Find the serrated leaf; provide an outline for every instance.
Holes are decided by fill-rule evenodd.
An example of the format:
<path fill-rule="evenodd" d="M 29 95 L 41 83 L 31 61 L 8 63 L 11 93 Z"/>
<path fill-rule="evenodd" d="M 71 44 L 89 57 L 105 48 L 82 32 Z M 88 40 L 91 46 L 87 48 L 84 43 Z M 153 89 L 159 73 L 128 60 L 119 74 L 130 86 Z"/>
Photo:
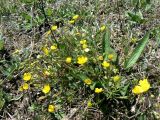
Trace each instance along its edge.
<path fill-rule="evenodd" d="M 126 60 L 125 65 L 124 64 L 125 69 L 127 69 L 133 66 L 137 61 L 145 47 L 149 39 L 150 32 L 148 32 L 139 42 L 138 44 L 131 54 L 129 58 Z"/>

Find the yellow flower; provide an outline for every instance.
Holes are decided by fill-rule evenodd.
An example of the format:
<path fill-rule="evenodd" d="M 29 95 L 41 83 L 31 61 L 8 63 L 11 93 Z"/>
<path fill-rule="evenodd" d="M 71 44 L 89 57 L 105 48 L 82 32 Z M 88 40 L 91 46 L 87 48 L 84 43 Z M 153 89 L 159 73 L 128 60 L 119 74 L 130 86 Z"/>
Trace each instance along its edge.
<path fill-rule="evenodd" d="M 74 15 L 72 19 L 75 20 L 77 20 L 79 17 L 79 15 Z"/>
<path fill-rule="evenodd" d="M 99 93 L 103 92 L 103 89 L 101 88 L 95 88 L 95 93 Z"/>
<path fill-rule="evenodd" d="M 150 86 L 150 84 L 147 79 L 143 79 L 145 80 L 140 80 L 138 85 L 137 85 L 132 89 L 132 93 L 136 94 L 140 94 L 145 92 L 149 90 Z"/>
<path fill-rule="evenodd" d="M 19 91 L 23 91 L 23 87 L 21 85 L 19 88 Z"/>
<path fill-rule="evenodd" d="M 106 26 L 102 26 L 101 28 L 100 26 L 100 31 L 103 32 L 106 28 Z"/>
<path fill-rule="evenodd" d="M 138 86 L 136 86 L 132 89 L 132 93 L 137 94 L 143 93 L 143 91 L 142 87 L 137 85 Z"/>
<path fill-rule="evenodd" d="M 51 35 L 51 30 L 50 30 L 48 31 L 47 31 L 45 36 L 47 37 L 50 33 Z"/>
<path fill-rule="evenodd" d="M 87 44 L 83 44 L 82 47 L 84 49 L 86 49 L 88 47 Z"/>
<path fill-rule="evenodd" d="M 51 113 L 55 111 L 55 106 L 51 104 L 48 106 L 48 112 L 52 112 Z"/>
<path fill-rule="evenodd" d="M 23 89 L 26 90 L 30 87 L 29 86 L 27 83 L 24 83 L 22 86 Z"/>
<path fill-rule="evenodd" d="M 98 60 L 102 60 L 101 61 L 103 60 L 103 56 L 98 56 Z"/>
<path fill-rule="evenodd" d="M 81 34 L 82 33 L 79 32 L 75 33 L 75 35 L 80 36 Z"/>
<path fill-rule="evenodd" d="M 43 47 L 42 50 L 43 51 L 45 55 L 49 55 L 49 51 L 47 47 Z"/>
<path fill-rule="evenodd" d="M 110 67 L 110 63 L 106 61 L 103 61 L 102 65 L 105 69 L 106 68 Z"/>
<path fill-rule="evenodd" d="M 54 31 L 57 30 L 57 26 L 52 26 L 51 29 L 52 30 Z"/>
<path fill-rule="evenodd" d="M 44 74 L 45 76 L 49 76 L 50 74 L 50 72 L 46 70 L 45 69 Z"/>
<path fill-rule="evenodd" d="M 91 80 L 88 78 L 84 80 L 84 83 L 88 85 L 91 85 L 92 84 L 92 80 Z"/>
<path fill-rule="evenodd" d="M 72 59 L 72 57 L 67 57 L 66 59 L 66 63 L 71 63 Z"/>
<path fill-rule="evenodd" d="M 31 73 L 27 72 L 29 73 L 24 73 L 23 78 L 24 81 L 29 81 L 31 78 Z"/>
<path fill-rule="evenodd" d="M 52 50 L 56 50 L 57 49 L 57 45 L 55 45 L 57 44 L 53 45 L 49 48 Z"/>
<path fill-rule="evenodd" d="M 51 89 L 49 84 L 48 84 L 44 85 L 44 86 L 42 90 L 42 92 L 46 94 L 50 92 L 50 88 Z"/>
<path fill-rule="evenodd" d="M 77 63 L 81 65 L 85 64 L 88 60 L 88 58 L 84 56 L 79 56 L 77 60 Z"/>
<path fill-rule="evenodd" d="M 115 57 L 114 56 L 113 54 L 109 54 L 108 57 L 109 60 L 111 60 Z"/>
<path fill-rule="evenodd" d="M 142 88 L 144 92 L 148 91 L 149 87 L 150 89 L 150 84 L 147 79 L 142 79 L 144 80 L 140 80 L 139 83 L 139 84 Z"/>
<path fill-rule="evenodd" d="M 80 44 L 86 44 L 87 41 L 83 39 L 81 41 L 80 39 Z"/>
<path fill-rule="evenodd" d="M 120 76 L 118 75 L 117 75 L 113 77 L 114 82 L 116 82 L 120 80 Z"/>
<path fill-rule="evenodd" d="M 134 43 L 138 42 L 137 41 L 137 38 L 131 38 L 131 42 Z"/>
<path fill-rule="evenodd" d="M 92 102 L 90 101 L 88 101 L 87 105 L 88 107 L 92 107 Z"/>
<path fill-rule="evenodd" d="M 70 20 L 69 22 L 70 24 L 74 24 L 76 22 L 74 20 Z"/>

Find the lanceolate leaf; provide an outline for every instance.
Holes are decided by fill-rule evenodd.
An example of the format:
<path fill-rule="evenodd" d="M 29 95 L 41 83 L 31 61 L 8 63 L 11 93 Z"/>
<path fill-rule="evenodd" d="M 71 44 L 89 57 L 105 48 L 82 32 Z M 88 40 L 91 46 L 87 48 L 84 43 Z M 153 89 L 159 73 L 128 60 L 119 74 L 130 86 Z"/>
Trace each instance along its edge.
<path fill-rule="evenodd" d="M 133 66 L 136 62 L 140 56 L 147 43 L 149 39 L 150 32 L 148 32 L 139 42 L 135 49 L 133 51 L 130 56 L 126 61 L 124 66 L 125 68 L 126 69 L 127 69 Z"/>
<path fill-rule="evenodd" d="M 104 59 L 104 60 L 108 60 L 108 56 L 109 54 L 113 54 L 114 56 L 113 62 L 114 61 L 116 61 L 117 55 L 114 49 L 112 47 L 111 49 L 110 42 L 110 32 L 108 28 L 107 27 L 106 31 L 103 36 L 103 44 L 102 42 L 103 47 Z"/>
<path fill-rule="evenodd" d="M 102 42 L 103 47 L 103 51 L 104 53 L 110 50 L 111 49 L 110 44 L 110 32 L 108 28 L 107 27 L 106 31 L 103 36 L 103 44 Z"/>

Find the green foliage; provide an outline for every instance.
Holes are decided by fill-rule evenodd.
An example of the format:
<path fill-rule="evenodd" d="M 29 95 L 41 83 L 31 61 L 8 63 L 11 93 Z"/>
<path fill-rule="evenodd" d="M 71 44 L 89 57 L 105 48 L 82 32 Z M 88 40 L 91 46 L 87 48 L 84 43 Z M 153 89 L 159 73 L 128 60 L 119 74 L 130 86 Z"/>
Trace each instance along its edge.
<path fill-rule="evenodd" d="M 109 54 L 113 54 L 114 56 L 113 61 L 115 62 L 117 58 L 117 56 L 116 52 L 112 47 L 111 49 L 110 36 L 110 32 L 109 28 L 107 28 L 104 33 L 103 38 L 103 42 L 102 43 L 103 47 L 104 59 L 105 60 L 109 60 L 108 57 Z"/>
<path fill-rule="evenodd" d="M 137 12 L 128 12 L 128 14 L 132 22 L 133 21 L 139 23 L 143 23 L 144 21 L 143 16 L 141 11 L 140 10 Z"/>
<path fill-rule="evenodd" d="M 131 68 L 136 62 L 140 56 L 146 45 L 149 39 L 150 32 L 147 32 L 149 33 L 145 33 L 147 34 L 141 39 L 136 47 L 133 51 L 130 56 L 126 61 L 124 66 L 125 68 L 126 69 Z"/>
<path fill-rule="evenodd" d="M 11 88 L 11 94 L 0 89 L 0 109 L 10 111 L 7 107 L 5 109 L 9 101 L 9 105 L 18 101 L 18 105 L 24 106 L 24 113 L 30 113 L 36 117 L 30 119 L 63 119 L 70 116 L 70 114 L 74 116 L 78 115 L 85 119 L 85 115 L 90 111 L 90 107 L 96 108 L 103 113 L 106 118 L 103 119 L 127 119 L 131 118 L 146 119 L 147 115 L 141 108 L 145 107 L 145 102 L 141 99 L 144 95 L 134 95 L 133 92 L 134 85 L 137 84 L 138 80 L 153 76 L 155 76 L 147 81 L 152 83 L 154 80 L 158 80 L 154 72 L 150 72 L 149 66 L 146 71 L 139 63 L 143 63 L 143 61 L 136 63 L 147 45 L 149 38 L 156 40 L 157 44 L 156 48 L 158 48 L 160 41 L 160 30 L 153 25 L 151 20 L 153 19 L 151 15 L 153 10 L 152 1 L 148 0 L 126 0 L 109 2 L 108 0 L 103 0 L 87 1 L 83 0 L 79 1 L 75 0 L 66 1 L 50 0 L 20 0 L 10 4 L 10 0 L 2 0 L 1 4 L 0 13 L 5 16 L 3 17 L 4 26 L 10 27 L 3 33 L 6 43 L 11 41 L 6 41 L 9 35 L 9 40 L 13 40 L 17 45 L 10 44 L 6 49 L 10 49 L 10 60 L 6 59 L 6 54 L 2 53 L 3 59 L 0 60 L 0 84 L 8 83 L 6 86 L 7 90 Z M 152 90 L 145 94 L 149 100 L 151 94 L 154 90 L 157 82 L 155 81 L 154 87 L 151 83 Z M 4 41 L 1 35 L 0 40 L 0 51 L 4 50 Z M 142 71 L 140 71 L 131 68 L 137 63 Z M 56 109 L 51 112 L 48 110 L 49 105 L 54 105 Z M 136 39 L 144 33 L 147 34 L 137 43 Z M 133 48 L 133 52 L 129 56 L 128 54 L 132 48 Z M 25 44 L 22 48 L 21 44 L 25 39 Z M 24 77 L 26 73 L 32 74 L 30 76 Z M 145 33 L 149 29 L 154 29 L 153 31 Z M 52 26 L 58 26 L 53 31 Z M 82 44 L 81 40 L 86 40 L 86 42 Z M 128 40 L 128 38 L 135 39 L 132 41 Z M 89 101 L 91 105 L 89 107 L 87 101 Z M 105 29 L 100 29 L 103 25 Z M 27 40 L 22 37 L 27 36 Z M 67 58 L 71 58 L 72 59 L 67 61 Z M 14 29 L 13 23 L 16 24 Z M 79 16 L 75 19 L 75 15 Z M 70 20 L 74 20 L 72 24 Z M 27 44 L 31 42 L 31 46 Z M 76 109 L 75 114 L 73 109 Z M 82 56 L 81 60 L 78 59 Z"/>

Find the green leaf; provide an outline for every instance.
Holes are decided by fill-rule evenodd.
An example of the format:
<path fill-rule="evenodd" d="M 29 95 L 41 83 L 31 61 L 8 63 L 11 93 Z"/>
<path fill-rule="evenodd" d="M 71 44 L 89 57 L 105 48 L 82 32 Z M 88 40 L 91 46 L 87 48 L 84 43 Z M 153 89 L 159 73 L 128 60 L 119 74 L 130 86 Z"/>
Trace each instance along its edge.
<path fill-rule="evenodd" d="M 102 43 L 104 56 L 104 60 L 108 60 L 108 56 L 109 54 L 113 54 L 114 56 L 113 61 L 116 61 L 117 56 L 116 52 L 112 47 L 111 49 L 110 40 L 110 32 L 108 28 L 107 27 L 106 31 L 103 36 L 103 40 Z"/>
<path fill-rule="evenodd" d="M 120 92 L 122 96 L 120 97 L 126 96 L 126 95 L 128 91 L 128 89 L 130 85 L 129 83 L 128 85 L 126 85 L 122 87 L 121 88 Z"/>
<path fill-rule="evenodd" d="M 82 74 L 79 75 L 79 76 L 82 81 L 88 78 L 86 75 Z"/>
<path fill-rule="evenodd" d="M 95 89 L 96 83 L 95 81 L 94 83 L 90 85 L 90 89 L 93 90 Z"/>
<path fill-rule="evenodd" d="M 147 43 L 149 39 L 150 32 L 148 32 L 139 42 L 135 49 L 133 51 L 129 58 L 127 59 L 124 65 L 125 69 L 127 69 L 133 66 L 136 62 L 140 56 Z"/>
<path fill-rule="evenodd" d="M 110 44 L 110 32 L 108 28 L 107 27 L 106 31 L 103 36 L 103 44 L 102 42 L 103 47 L 103 51 L 104 53 L 110 50 L 111 49 Z"/>
<path fill-rule="evenodd" d="M 2 39 L 2 35 L 0 35 L 0 49 L 1 51 L 4 47 L 4 40 Z"/>
<path fill-rule="evenodd" d="M 128 12 L 128 16 L 130 17 L 131 21 L 138 22 L 136 23 L 140 23 L 144 22 L 143 16 L 141 11 L 139 11 L 135 13 L 131 12 Z"/>
<path fill-rule="evenodd" d="M 30 21 L 32 19 L 31 15 L 30 15 L 26 12 L 22 12 L 21 15 L 26 21 Z"/>

